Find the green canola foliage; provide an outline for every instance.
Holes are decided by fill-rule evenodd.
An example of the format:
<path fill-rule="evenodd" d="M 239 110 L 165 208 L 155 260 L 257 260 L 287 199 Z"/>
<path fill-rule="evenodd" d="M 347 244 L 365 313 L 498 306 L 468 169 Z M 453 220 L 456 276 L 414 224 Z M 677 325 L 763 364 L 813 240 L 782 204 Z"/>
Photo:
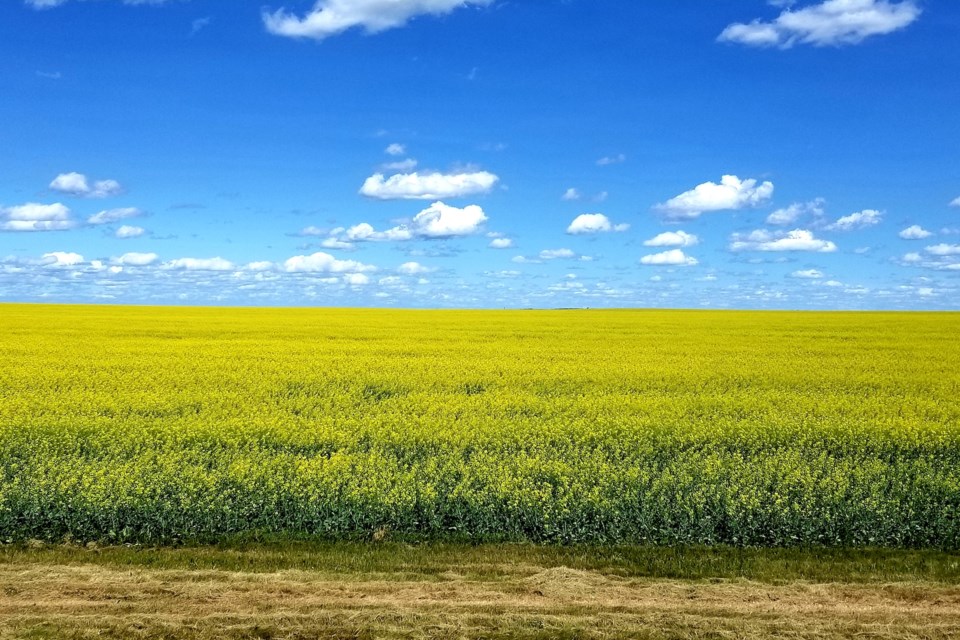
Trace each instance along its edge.
<path fill-rule="evenodd" d="M 0 318 L 0 539 L 163 543 L 219 541 L 240 535 L 272 534 L 357 540 L 385 534 L 399 539 L 584 543 L 878 546 L 960 549 L 960 315 L 928 313 L 832 313 L 622 310 L 532 311 L 441 311 L 333 309 L 246 309 L 1 305 Z"/>

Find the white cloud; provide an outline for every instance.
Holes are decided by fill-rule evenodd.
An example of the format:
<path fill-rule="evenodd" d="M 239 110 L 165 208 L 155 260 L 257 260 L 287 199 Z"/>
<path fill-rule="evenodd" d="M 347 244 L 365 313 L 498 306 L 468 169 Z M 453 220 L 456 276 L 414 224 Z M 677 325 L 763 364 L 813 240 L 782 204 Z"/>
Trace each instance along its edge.
<path fill-rule="evenodd" d="M 698 260 L 694 257 L 688 256 L 680 249 L 674 249 L 659 253 L 643 256 L 640 260 L 641 264 L 655 266 L 694 266 L 698 264 Z"/>
<path fill-rule="evenodd" d="M 338 227 L 329 232 L 330 237 L 322 242 L 324 248 L 352 249 L 355 242 L 407 241 L 416 238 L 449 238 L 471 235 L 479 232 L 483 224 L 488 219 L 482 208 L 476 205 L 469 205 L 463 208 L 454 207 L 439 201 L 434 203 L 414 216 L 409 225 L 400 225 L 380 232 L 368 223 L 360 223 L 348 228 Z M 307 228 L 302 233 L 316 228 Z"/>
<path fill-rule="evenodd" d="M 142 236 L 146 231 L 144 228 L 136 226 L 127 225 L 123 225 L 115 231 L 115 236 L 120 239 L 128 239 Z"/>
<path fill-rule="evenodd" d="M 413 218 L 411 226 L 416 235 L 429 238 L 441 238 L 471 235 L 478 232 L 483 224 L 488 219 L 481 207 L 477 205 L 469 205 L 463 208 L 451 206 L 438 201 L 420 212 Z"/>
<path fill-rule="evenodd" d="M 898 234 L 901 239 L 914 240 L 923 239 L 931 237 L 934 234 L 917 225 L 913 225 L 903 230 Z"/>
<path fill-rule="evenodd" d="M 811 231 L 800 229 L 796 229 L 788 232 L 772 232 L 765 230 L 757 230 L 747 234 L 733 234 L 729 247 L 731 251 L 758 251 L 771 252 L 792 251 L 833 252 L 837 250 L 837 246 L 832 242 L 815 238 Z"/>
<path fill-rule="evenodd" d="M 95 225 L 109 224 L 122 220 L 140 216 L 144 214 L 139 208 L 127 207 L 125 208 L 120 208 L 105 210 L 91 216 L 87 220 L 88 224 Z"/>
<path fill-rule="evenodd" d="M 294 256 L 285 261 L 284 267 L 287 272 L 341 273 L 359 273 L 373 271 L 377 268 L 373 266 L 350 260 L 339 260 L 326 253 L 318 252 L 308 256 Z"/>
<path fill-rule="evenodd" d="M 42 255 L 42 265 L 50 267 L 62 267 L 75 266 L 83 263 L 85 258 L 81 255 L 73 252 L 63 252 L 57 251 L 48 253 Z"/>
<path fill-rule="evenodd" d="M 496 249 L 508 249 L 513 247 L 513 240 L 508 238 L 495 238 L 487 245 L 491 248 Z"/>
<path fill-rule="evenodd" d="M 733 42 L 751 46 L 787 49 L 799 44 L 807 44 L 815 46 L 835 46 L 857 44 L 871 36 L 888 34 L 904 28 L 914 22 L 922 12 L 914 0 L 895 2 L 888 0 L 825 0 L 821 3 L 794 10 L 787 8 L 774 21 L 766 22 L 758 19 L 748 23 L 736 23 L 728 25 L 717 39 L 722 42 Z"/>
<path fill-rule="evenodd" d="M 952 201 L 949 205 L 949 206 L 954 207 L 960 207 L 960 197 L 958 197 Z"/>
<path fill-rule="evenodd" d="M 790 276 L 794 278 L 805 279 L 820 279 L 824 277 L 824 274 L 820 271 L 816 269 L 810 269 L 806 270 L 802 270 L 794 271 Z"/>
<path fill-rule="evenodd" d="M 408 158 L 403 160 L 394 162 L 387 163 L 382 165 L 382 168 L 387 171 L 409 172 L 414 170 L 418 165 L 418 161 L 412 158 Z"/>
<path fill-rule="evenodd" d="M 115 264 L 129 266 L 147 266 L 156 262 L 159 257 L 156 253 L 149 253 L 129 252 L 111 260 Z M 179 268 L 189 268 L 184 266 Z"/>
<path fill-rule="evenodd" d="M 561 197 L 562 200 L 567 201 L 574 201 L 582 199 L 582 195 L 578 189 L 572 187 L 567 189 Z"/>
<path fill-rule="evenodd" d="M 630 224 L 612 224 L 608 217 L 602 214 L 597 213 L 595 214 L 583 214 L 574 219 L 565 231 L 569 234 L 576 235 L 591 234 L 603 232 L 622 232 L 629 229 Z"/>
<path fill-rule="evenodd" d="M 361 194 L 368 197 L 385 200 L 394 199 L 430 199 L 451 198 L 489 192 L 498 181 L 498 176 L 485 171 L 471 173 L 443 174 L 437 172 L 428 174 L 410 173 L 395 174 L 387 178 L 382 174 L 378 173 L 366 179 L 360 190 Z"/>
<path fill-rule="evenodd" d="M 596 163 L 599 166 L 606 166 L 623 163 L 627 160 L 626 154 L 621 153 L 616 155 L 603 157 L 597 160 Z"/>
<path fill-rule="evenodd" d="M 353 250 L 356 246 L 352 243 L 333 237 L 323 239 L 320 244 L 323 248 L 339 250 Z"/>
<path fill-rule="evenodd" d="M 882 212 L 875 210 L 867 209 L 840 218 L 835 222 L 826 227 L 827 230 L 833 230 L 846 231 L 865 228 L 878 224 L 882 219 Z"/>
<path fill-rule="evenodd" d="M 734 175 L 723 175 L 720 183 L 706 182 L 663 203 L 656 205 L 655 208 L 663 212 L 671 219 L 690 219 L 699 217 L 702 213 L 723 210 L 739 209 L 760 204 L 768 200 L 773 195 L 774 185 L 767 180 L 758 186 L 755 179 L 742 180 Z"/>
<path fill-rule="evenodd" d="M 313 8 L 302 18 L 281 9 L 275 12 L 263 11 L 262 18 L 268 32 L 281 36 L 321 40 L 355 27 L 362 27 L 370 34 L 402 26 L 410 19 L 420 15 L 443 15 L 462 7 L 473 5 L 482 6 L 489 4 L 493 0 L 317 0 Z"/>
<path fill-rule="evenodd" d="M 697 245 L 699 241 L 697 235 L 690 234 L 681 230 L 676 232 L 668 232 L 662 233 L 649 240 L 643 242 L 644 246 L 653 247 L 687 247 Z"/>
<path fill-rule="evenodd" d="M 918 253 L 912 252 L 904 255 L 902 261 L 906 263 L 919 263 L 923 261 L 922 256 Z"/>
<path fill-rule="evenodd" d="M 402 274 L 407 275 L 419 275 L 432 272 L 432 269 L 429 268 L 416 262 L 407 262 L 398 267 L 397 271 Z"/>
<path fill-rule="evenodd" d="M 91 187 L 86 176 L 75 172 L 59 174 L 49 185 L 50 189 L 61 193 L 78 197 L 95 198 L 107 198 L 122 193 L 122 186 L 116 180 L 105 180 L 95 181 Z"/>
<path fill-rule="evenodd" d="M 824 208 L 825 200 L 819 198 L 806 203 L 794 203 L 785 208 L 778 209 L 770 214 L 766 219 L 767 224 L 776 225 L 787 225 L 795 223 L 799 218 L 807 214 L 811 214 L 817 217 L 824 215 Z"/>
<path fill-rule="evenodd" d="M 0 207 L 0 231 L 52 231 L 70 229 L 75 225 L 70 219 L 70 209 L 60 203 L 49 204 L 27 203 L 27 204 L 4 208 Z"/>
<path fill-rule="evenodd" d="M 36 9 L 45 9 L 57 7 L 67 3 L 71 0 L 24 0 L 25 4 Z M 161 5 L 170 0 L 122 0 L 122 4 L 134 6 L 141 5 Z"/>
<path fill-rule="evenodd" d="M 576 253 L 569 249 L 565 248 L 557 249 L 542 250 L 539 254 L 539 258 L 542 260 L 565 259 L 571 259 L 576 257 Z"/>
<path fill-rule="evenodd" d="M 926 251 L 931 254 L 939 256 L 960 255 L 960 245 L 951 245 L 944 243 L 926 247 Z"/>
<path fill-rule="evenodd" d="M 195 35 L 205 28 L 210 25 L 212 21 L 212 17 L 201 17 L 193 20 L 191 24 L 190 37 Z"/>
<path fill-rule="evenodd" d="M 300 231 L 298 235 L 305 236 L 320 236 L 328 234 L 325 230 L 315 226 L 308 226 Z"/>
<path fill-rule="evenodd" d="M 360 273 L 348 273 L 343 276 L 344 283 L 354 286 L 360 286 L 369 284 L 370 280 L 368 276 L 364 274 Z"/>
<path fill-rule="evenodd" d="M 380 232 L 376 231 L 373 226 L 367 223 L 360 223 L 349 228 L 342 232 L 342 239 L 348 242 L 381 241 L 399 241 L 408 240 L 413 237 L 413 233 L 405 227 L 396 227 Z"/>
<path fill-rule="evenodd" d="M 273 262 L 269 261 L 255 261 L 247 264 L 244 268 L 245 270 L 255 272 L 261 272 L 268 271 L 272 270 L 275 266 Z"/>
<path fill-rule="evenodd" d="M 194 271 L 226 271 L 233 270 L 235 267 L 232 262 L 220 257 L 212 258 L 182 258 L 176 259 L 163 263 L 162 267 L 168 269 Z"/>
<path fill-rule="evenodd" d="M 405 145 L 398 143 L 392 143 L 385 149 L 385 153 L 389 155 L 396 156 L 400 156 L 406 154 L 406 149 Z"/>

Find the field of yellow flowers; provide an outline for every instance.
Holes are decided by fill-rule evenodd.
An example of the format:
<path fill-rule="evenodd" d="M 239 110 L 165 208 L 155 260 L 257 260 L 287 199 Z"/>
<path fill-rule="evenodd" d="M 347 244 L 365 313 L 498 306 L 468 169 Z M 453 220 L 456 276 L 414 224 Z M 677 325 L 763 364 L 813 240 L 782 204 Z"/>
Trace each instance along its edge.
<path fill-rule="evenodd" d="M 320 309 L 245 309 L 0 305 L 0 540 L 142 542 L 215 541 L 238 535 L 275 534 L 342 539 L 502 540 L 571 543 L 731 544 L 756 546 L 821 545 L 960 548 L 960 314 L 601 310 L 555 311 L 415 311 Z"/>

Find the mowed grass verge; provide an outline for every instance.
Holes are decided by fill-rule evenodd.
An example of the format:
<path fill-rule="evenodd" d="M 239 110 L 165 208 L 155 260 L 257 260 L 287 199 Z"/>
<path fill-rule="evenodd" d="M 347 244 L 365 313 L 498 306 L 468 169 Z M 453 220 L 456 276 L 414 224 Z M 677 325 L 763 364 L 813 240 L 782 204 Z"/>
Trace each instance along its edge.
<path fill-rule="evenodd" d="M 771 638 L 953 638 L 960 632 L 960 555 L 935 551 L 608 547 L 587 546 L 479 545 L 263 541 L 210 547 L 164 548 L 116 547 L 91 549 L 59 545 L 6 545 L 0 549 L 0 638 L 294 638 L 317 637 L 366 638 Z"/>

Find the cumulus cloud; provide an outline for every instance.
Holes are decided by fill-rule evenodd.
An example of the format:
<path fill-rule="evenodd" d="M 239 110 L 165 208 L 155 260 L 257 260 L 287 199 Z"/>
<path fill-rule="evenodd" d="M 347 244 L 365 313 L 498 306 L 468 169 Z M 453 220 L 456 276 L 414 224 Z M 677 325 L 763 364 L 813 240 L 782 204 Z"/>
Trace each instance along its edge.
<path fill-rule="evenodd" d="M 413 233 L 406 227 L 396 227 L 383 231 L 376 231 L 373 226 L 368 223 L 360 223 L 345 229 L 334 229 L 334 234 L 342 234 L 340 239 L 350 243 L 355 242 L 382 241 L 399 241 L 408 240 L 413 237 Z"/>
<path fill-rule="evenodd" d="M 429 273 L 433 270 L 416 262 L 407 262 L 399 266 L 397 270 L 400 274 L 409 275 L 419 275 Z"/>
<path fill-rule="evenodd" d="M 698 264 L 698 260 L 694 257 L 688 256 L 680 249 L 673 249 L 659 253 L 643 256 L 640 260 L 641 264 L 653 266 L 694 266 Z"/>
<path fill-rule="evenodd" d="M 397 143 L 392 143 L 385 149 L 385 153 L 389 155 L 396 156 L 404 155 L 406 152 L 406 148 L 403 144 Z"/>
<path fill-rule="evenodd" d="M 757 19 L 749 23 L 734 23 L 727 26 L 717 39 L 722 42 L 730 42 L 759 47 L 775 47 L 787 49 L 799 44 L 818 46 L 837 46 L 858 44 L 869 37 L 888 34 L 907 27 L 920 16 L 921 10 L 914 0 L 895 2 L 888 0 L 825 0 L 817 4 L 797 9 L 786 8 L 777 18 L 769 22 Z"/>
<path fill-rule="evenodd" d="M 463 208 L 451 206 L 438 201 L 416 215 L 413 219 L 411 225 L 415 234 L 422 237 L 433 238 L 444 238 L 471 235 L 478 232 L 483 224 L 488 219 L 481 207 L 477 205 L 469 205 Z"/>
<path fill-rule="evenodd" d="M 595 214 L 582 214 L 575 218 L 568 227 L 566 231 L 568 234 L 577 235 L 592 234 L 604 232 L 622 232 L 628 230 L 630 226 L 629 224 L 613 224 L 608 217 L 602 214 L 597 213 Z"/>
<path fill-rule="evenodd" d="M 489 244 L 489 247 L 495 249 L 508 249 L 513 247 L 513 240 L 509 238 L 493 238 Z"/>
<path fill-rule="evenodd" d="M 837 250 L 837 246 L 832 242 L 816 238 L 810 230 L 796 229 L 788 232 L 772 232 L 765 230 L 757 230 L 747 234 L 733 234 L 729 247 L 731 251 L 748 251 L 781 252 L 786 251 L 833 252 Z"/>
<path fill-rule="evenodd" d="M 445 15 L 461 7 L 489 5 L 492 0 L 318 0 L 302 18 L 283 9 L 274 12 L 264 11 L 261 17 L 268 32 L 281 36 L 321 40 L 359 26 L 370 34 L 402 26 L 410 19 L 420 15 Z"/>
<path fill-rule="evenodd" d="M 791 275 L 791 277 L 801 279 L 820 279 L 824 277 L 824 274 L 820 271 L 816 269 L 809 269 L 807 270 L 802 270 L 794 271 Z"/>
<path fill-rule="evenodd" d="M 370 280 L 368 276 L 362 273 L 348 273 L 343 276 L 343 280 L 346 284 L 354 286 L 360 286 L 369 284 Z"/>
<path fill-rule="evenodd" d="M 904 229 L 898 234 L 900 238 L 910 240 L 926 239 L 930 237 L 934 234 L 917 225 L 913 225 L 905 229 Z"/>
<path fill-rule="evenodd" d="M 827 230 L 832 230 L 847 231 L 865 228 L 878 224 L 882 219 L 882 212 L 875 210 L 867 209 L 840 218 L 835 222 L 826 227 Z"/>
<path fill-rule="evenodd" d="M 931 254 L 939 256 L 960 255 L 960 245 L 952 245 L 944 243 L 926 247 L 926 251 Z"/>
<path fill-rule="evenodd" d="M 105 210 L 101 211 L 89 217 L 87 223 L 93 225 L 100 225 L 113 223 L 122 220 L 142 216 L 143 212 L 140 209 L 132 207 Z"/>
<path fill-rule="evenodd" d="M 114 236 L 120 239 L 126 239 L 139 237 L 145 234 L 146 230 L 140 226 L 123 225 L 117 229 Z"/>
<path fill-rule="evenodd" d="M 705 212 L 740 209 L 758 205 L 770 199 L 774 190 L 772 182 L 766 181 L 758 185 L 755 179 L 742 180 L 734 175 L 723 175 L 720 183 L 706 182 L 663 203 L 655 205 L 655 209 L 663 212 L 670 219 L 693 219 Z"/>
<path fill-rule="evenodd" d="M 166 269 L 176 270 L 197 271 L 229 271 L 235 269 L 234 263 L 220 257 L 208 258 L 188 258 L 175 259 L 164 263 L 161 266 Z"/>
<path fill-rule="evenodd" d="M 322 240 L 320 244 L 323 248 L 349 251 L 355 249 L 354 243 L 344 241 L 334 237 L 330 237 Z"/>
<path fill-rule="evenodd" d="M 767 218 L 767 224 L 776 225 L 787 225 L 792 224 L 802 217 L 809 214 L 818 217 L 823 216 L 825 200 L 819 198 L 812 201 L 804 203 L 794 203 L 784 208 L 778 209 L 770 214 Z"/>
<path fill-rule="evenodd" d="M 284 268 L 287 272 L 328 273 L 361 273 L 377 270 L 374 266 L 351 260 L 339 260 L 326 253 L 318 252 L 311 255 L 294 256 L 285 261 Z"/>
<path fill-rule="evenodd" d="M 72 228 L 74 224 L 70 217 L 70 209 L 60 203 L 49 204 L 27 203 L 27 204 L 10 207 L 0 207 L 0 230 L 5 231 L 23 232 L 64 230 Z"/>
<path fill-rule="evenodd" d="M 155 253 L 128 252 L 111 260 L 114 264 L 126 266 L 147 266 L 153 264 L 158 260 L 159 256 Z M 188 268 L 187 267 L 172 267 L 170 268 Z"/>
<path fill-rule="evenodd" d="M 379 232 L 369 223 L 359 223 L 348 228 L 340 227 L 330 230 L 329 237 L 321 243 L 325 248 L 350 249 L 358 242 L 374 242 L 405 241 L 417 238 L 436 239 L 459 237 L 477 234 L 488 219 L 481 207 L 474 205 L 459 208 L 437 201 L 417 214 L 408 224 L 396 226 Z M 319 230 L 313 227 L 302 230 L 301 235 L 307 235 L 307 231 Z"/>
<path fill-rule="evenodd" d="M 123 192 L 120 183 L 114 180 L 102 180 L 96 181 L 91 185 L 84 174 L 71 172 L 58 175 L 48 186 L 52 190 L 64 194 L 78 197 L 93 198 L 105 198 L 118 195 Z"/>
<path fill-rule="evenodd" d="M 574 201 L 581 200 L 582 196 L 581 192 L 577 189 L 572 187 L 567 189 L 561 197 L 562 200 L 567 201 Z"/>
<path fill-rule="evenodd" d="M 904 255 L 902 259 L 903 263 L 919 263 L 923 261 L 923 257 L 918 253 L 912 252 Z"/>
<path fill-rule="evenodd" d="M 695 235 L 682 231 L 662 233 L 644 242 L 644 246 L 653 247 L 687 247 L 697 245 L 700 239 Z"/>
<path fill-rule="evenodd" d="M 426 174 L 412 173 L 395 174 L 387 178 L 380 172 L 366 179 L 360 190 L 361 195 L 381 200 L 400 199 L 431 199 L 452 198 L 489 192 L 499 180 L 497 175 L 484 171 L 470 173 L 444 174 L 438 172 Z"/>
<path fill-rule="evenodd" d="M 84 263 L 84 257 L 78 253 L 70 252 L 63 252 L 58 251 L 43 254 L 41 258 L 41 262 L 44 266 L 53 267 L 66 267 L 78 265 Z"/>
<path fill-rule="evenodd" d="M 552 249 L 542 250 L 539 254 L 540 260 L 570 259 L 574 258 L 578 255 L 573 251 L 566 248 L 562 248 L 560 249 Z"/>
<path fill-rule="evenodd" d="M 949 206 L 954 207 L 960 207 L 960 197 L 958 197 L 952 201 L 951 202 Z"/>

